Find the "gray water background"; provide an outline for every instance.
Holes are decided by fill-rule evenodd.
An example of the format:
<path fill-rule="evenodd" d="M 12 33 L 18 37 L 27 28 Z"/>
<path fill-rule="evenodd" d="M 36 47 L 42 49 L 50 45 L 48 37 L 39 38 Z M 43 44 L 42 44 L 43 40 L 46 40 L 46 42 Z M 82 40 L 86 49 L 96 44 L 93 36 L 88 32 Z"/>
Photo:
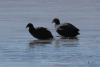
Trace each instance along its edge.
<path fill-rule="evenodd" d="M 0 67 L 100 67 L 100 0 L 0 0 Z M 78 28 L 80 29 L 80 35 L 77 36 L 77 39 L 63 39 L 60 37 L 55 37 L 60 35 L 56 33 L 54 26 L 54 24 L 52 24 L 52 20 L 55 18 L 59 18 L 61 22 L 61 23 L 66 22 L 72 23 L 74 25 Z M 45 27 L 49 29 L 55 38 L 56 39 L 51 40 L 47 40 L 43 41 L 44 40 L 38 40 L 30 35 L 26 26 L 28 23 L 32 23 L 35 27 Z"/>

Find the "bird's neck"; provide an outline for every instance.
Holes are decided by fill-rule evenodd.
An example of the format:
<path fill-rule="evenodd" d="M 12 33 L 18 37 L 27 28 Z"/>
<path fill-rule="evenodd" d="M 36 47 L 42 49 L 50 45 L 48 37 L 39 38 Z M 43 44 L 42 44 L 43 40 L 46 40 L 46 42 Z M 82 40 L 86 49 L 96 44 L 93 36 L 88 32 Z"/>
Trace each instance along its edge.
<path fill-rule="evenodd" d="M 35 32 L 36 31 L 34 27 L 30 27 L 32 28 L 29 28 L 29 32 L 33 32 L 34 31 Z"/>

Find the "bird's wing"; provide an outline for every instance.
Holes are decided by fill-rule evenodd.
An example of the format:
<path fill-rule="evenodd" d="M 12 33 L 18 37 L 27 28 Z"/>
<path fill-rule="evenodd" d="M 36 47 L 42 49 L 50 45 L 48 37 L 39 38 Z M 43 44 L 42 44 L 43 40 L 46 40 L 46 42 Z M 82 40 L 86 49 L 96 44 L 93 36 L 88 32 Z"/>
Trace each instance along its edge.
<path fill-rule="evenodd" d="M 49 31 L 46 29 L 48 28 L 39 27 L 35 29 L 37 30 L 37 31 L 42 33 L 43 32 Z"/>
<path fill-rule="evenodd" d="M 36 30 L 38 31 L 36 32 L 42 35 L 48 36 L 52 35 L 50 31 L 46 28 L 40 27 L 36 28 Z"/>
<path fill-rule="evenodd" d="M 69 23 L 66 23 L 62 24 L 60 27 L 59 25 L 59 30 L 68 31 L 78 31 L 80 30 L 76 28 L 76 27 Z"/>
<path fill-rule="evenodd" d="M 80 30 L 73 25 L 69 23 L 66 23 L 72 28 L 77 30 L 75 31 L 79 31 Z"/>

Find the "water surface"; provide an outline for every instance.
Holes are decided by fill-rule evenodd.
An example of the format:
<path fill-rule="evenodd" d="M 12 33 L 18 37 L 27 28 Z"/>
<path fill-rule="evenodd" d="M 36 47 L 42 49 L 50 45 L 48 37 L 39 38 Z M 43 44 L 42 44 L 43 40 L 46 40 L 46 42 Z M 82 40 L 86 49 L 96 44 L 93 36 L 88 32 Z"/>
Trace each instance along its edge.
<path fill-rule="evenodd" d="M 11 0 L 1 0 L 0 3 L 0 67 L 35 67 L 33 66 L 40 67 L 99 67 L 100 65 L 100 20 L 100 1 L 98 0 L 72 0 L 68 1 L 52 0 L 28 0 L 15 1 Z M 58 37 L 56 36 L 59 36 L 56 32 L 54 28 L 54 24 L 52 24 L 52 20 L 55 18 L 59 18 L 61 22 L 61 23 L 66 22 L 72 23 L 74 25 L 81 30 L 80 31 L 81 34 L 79 35 L 75 38 L 69 39 Z M 52 33 L 55 38 L 56 39 L 48 40 L 38 40 L 30 35 L 26 26 L 29 23 L 34 23 L 32 24 L 36 27 L 45 27 L 49 29 Z"/>

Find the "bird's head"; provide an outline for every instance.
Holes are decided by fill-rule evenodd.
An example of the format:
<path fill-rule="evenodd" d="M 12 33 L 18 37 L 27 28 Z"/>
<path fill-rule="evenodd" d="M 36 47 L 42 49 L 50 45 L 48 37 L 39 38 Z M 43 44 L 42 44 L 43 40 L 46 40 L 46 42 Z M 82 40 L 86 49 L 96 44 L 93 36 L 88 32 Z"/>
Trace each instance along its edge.
<path fill-rule="evenodd" d="M 29 23 L 30 24 L 27 24 L 26 28 L 30 27 L 28 28 L 34 28 L 33 24 Z"/>
<path fill-rule="evenodd" d="M 60 22 L 58 18 L 55 18 L 52 22 L 52 23 L 59 24 L 60 24 Z"/>

